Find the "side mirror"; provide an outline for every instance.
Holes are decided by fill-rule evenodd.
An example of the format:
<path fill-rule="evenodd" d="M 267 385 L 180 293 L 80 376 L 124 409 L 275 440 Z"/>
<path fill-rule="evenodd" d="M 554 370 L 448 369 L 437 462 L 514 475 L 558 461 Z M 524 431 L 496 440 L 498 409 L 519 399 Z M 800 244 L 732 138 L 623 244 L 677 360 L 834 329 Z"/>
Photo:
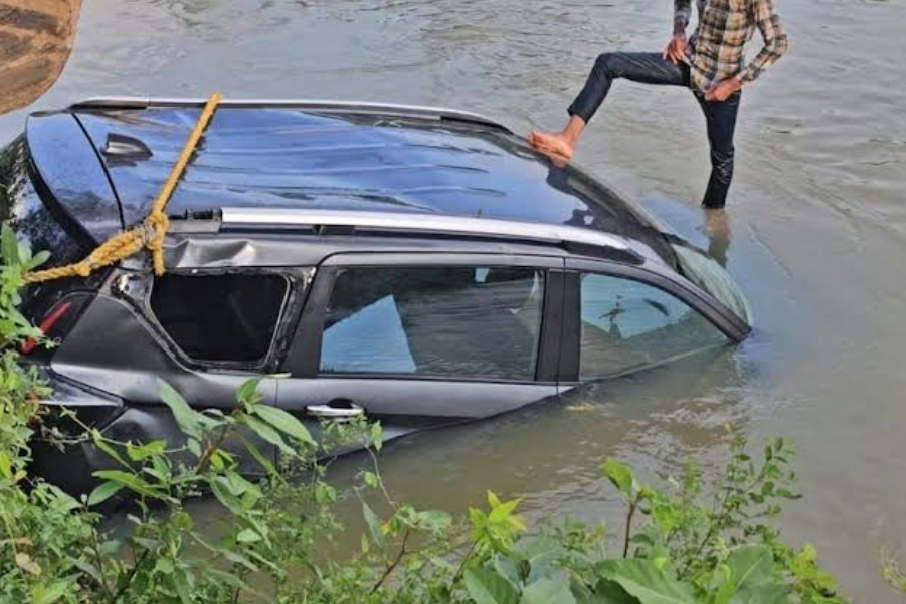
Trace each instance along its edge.
<path fill-rule="evenodd" d="M 75 38 L 82 0 L 4 0 L 0 5 L 0 55 L 3 59 L 0 69 L 0 115 L 29 105 L 35 101 L 57 81 L 69 57 Z"/>

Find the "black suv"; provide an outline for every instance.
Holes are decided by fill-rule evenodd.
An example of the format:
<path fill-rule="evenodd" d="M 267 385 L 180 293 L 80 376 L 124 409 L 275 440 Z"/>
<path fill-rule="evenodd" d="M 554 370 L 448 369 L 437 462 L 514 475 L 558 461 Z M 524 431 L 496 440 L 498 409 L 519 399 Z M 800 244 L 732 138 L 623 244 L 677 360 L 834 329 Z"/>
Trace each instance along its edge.
<path fill-rule="evenodd" d="M 24 310 L 59 346 L 26 348 L 27 358 L 42 367 L 56 394 L 46 405 L 65 406 L 118 441 L 173 437 L 176 426 L 159 397 L 158 376 L 199 407 L 230 408 L 238 386 L 252 376 L 287 374 L 261 382 L 265 402 L 297 414 L 311 423 L 360 415 L 382 421 L 386 438 L 428 427 L 495 415 L 560 395 L 582 383 L 621 376 L 742 340 L 750 331 L 746 301 L 719 263 L 656 224 L 655 220 L 573 166 L 557 166 L 503 126 L 474 114 L 428 108 L 341 103 L 244 101 L 221 104 L 169 206 L 171 225 L 165 249 L 166 275 L 155 278 L 144 253 L 85 279 L 71 278 L 30 286 Z M 0 153 L 1 211 L 35 250 L 51 250 L 53 266 L 80 259 L 107 237 L 142 221 L 201 111 L 202 101 L 111 99 L 79 103 L 65 110 L 31 115 L 25 133 Z M 75 491 L 88 489 L 90 472 L 106 464 L 103 455 L 84 443 L 61 454 L 46 450 L 38 459 L 49 478 Z"/>

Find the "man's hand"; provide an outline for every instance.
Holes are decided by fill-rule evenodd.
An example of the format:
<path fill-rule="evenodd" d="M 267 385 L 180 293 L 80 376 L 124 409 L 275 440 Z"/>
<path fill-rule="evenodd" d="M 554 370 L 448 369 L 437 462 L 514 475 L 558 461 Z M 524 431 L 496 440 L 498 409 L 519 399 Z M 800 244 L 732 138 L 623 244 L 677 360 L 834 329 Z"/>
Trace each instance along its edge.
<path fill-rule="evenodd" d="M 737 91 L 741 89 L 742 85 L 742 81 L 736 76 L 714 83 L 706 93 L 704 97 L 706 101 L 715 101 L 720 102 L 724 101 Z"/>
<path fill-rule="evenodd" d="M 686 52 L 687 40 L 685 33 L 678 33 L 673 36 L 671 40 L 665 48 L 663 54 L 663 58 L 669 60 L 675 64 L 678 64 L 684 61 Z"/>

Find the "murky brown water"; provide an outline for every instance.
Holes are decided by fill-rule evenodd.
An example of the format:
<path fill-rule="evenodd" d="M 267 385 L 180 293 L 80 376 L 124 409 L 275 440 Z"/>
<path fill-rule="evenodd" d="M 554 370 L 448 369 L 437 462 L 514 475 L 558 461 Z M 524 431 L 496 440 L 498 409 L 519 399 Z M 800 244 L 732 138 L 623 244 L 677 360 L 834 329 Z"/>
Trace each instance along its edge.
<path fill-rule="evenodd" d="M 757 314 L 759 333 L 739 350 L 703 367 L 687 366 L 625 384 L 605 386 L 581 399 L 465 428 L 419 435 L 389 447 L 381 459 L 386 479 L 399 498 L 460 511 L 481 501 L 485 488 L 522 497 L 533 514 L 572 512 L 589 518 L 599 516 L 608 491 L 596 468 L 604 456 L 617 454 L 654 473 L 690 453 L 716 459 L 724 422 L 738 422 L 757 436 L 779 434 L 796 439 L 803 501 L 790 507 L 784 529 L 793 540 L 813 540 L 849 595 L 859 602 L 897 601 L 878 576 L 880 547 L 906 547 L 906 377 L 902 356 L 906 339 L 906 126 L 902 58 L 906 5 L 901 1 L 787 0 L 779 5 L 791 36 L 792 52 L 744 95 L 738 134 L 739 168 L 731 203 L 734 235 L 728 265 L 746 289 Z M 493 115 L 522 133 L 535 126 L 556 127 L 596 53 L 608 48 L 660 49 L 670 28 L 669 1 L 590 2 L 538 0 L 90 0 L 85 6 L 76 50 L 63 78 L 38 106 L 55 107 L 83 97 L 110 94 L 205 96 L 216 89 L 237 96 L 341 98 L 454 106 Z M 708 173 L 703 121 L 689 92 L 620 83 L 581 144 L 577 160 L 604 179 L 652 206 L 692 236 L 701 220 L 694 209 Z M 0 119 L 0 134 L 6 141 L 22 126 L 23 113 Z"/>

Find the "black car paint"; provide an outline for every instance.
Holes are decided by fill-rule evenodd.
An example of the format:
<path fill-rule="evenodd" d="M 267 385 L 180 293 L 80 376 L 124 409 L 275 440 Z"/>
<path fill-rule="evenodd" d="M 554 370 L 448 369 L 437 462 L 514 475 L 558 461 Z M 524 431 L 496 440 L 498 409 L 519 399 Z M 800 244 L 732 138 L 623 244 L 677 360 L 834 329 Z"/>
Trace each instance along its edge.
<path fill-rule="evenodd" d="M 169 210 L 175 219 L 165 250 L 167 269 L 188 274 L 237 271 L 271 271 L 286 275 L 292 284 L 267 358 L 255 367 L 196 363 L 181 353 L 157 322 L 149 304 L 153 280 L 140 257 L 82 283 L 75 280 L 33 288 L 31 299 L 53 299 L 33 307 L 44 310 L 74 286 L 92 298 L 48 362 L 51 381 L 97 395 L 97 405 L 112 412 L 104 432 L 120 440 L 180 439 L 177 428 L 161 407 L 157 378 L 171 382 L 189 401 L 227 410 L 235 404 L 235 388 L 248 378 L 287 371 L 288 380 L 265 379 L 259 388 L 265 402 L 304 415 L 309 405 L 354 402 L 385 424 L 385 434 L 391 437 L 430 427 L 491 416 L 562 395 L 579 381 L 578 269 L 627 276 L 657 285 L 695 306 L 735 342 L 745 337 L 750 327 L 712 297 L 679 276 L 668 241 L 624 200 L 573 167 L 557 168 L 503 129 L 477 124 L 279 109 L 230 108 L 219 111 Z M 323 311 L 335 271 L 344 265 L 491 264 L 539 267 L 548 275 L 536 380 L 524 383 L 409 378 L 402 376 L 325 376 L 317 374 Z M 140 110 L 87 109 L 31 116 L 27 131 L 29 169 L 36 188 L 24 197 L 28 210 L 6 203 L 25 219 L 49 211 L 79 249 L 143 218 L 198 112 L 193 108 L 163 107 Z M 223 206 L 353 209 L 443 213 L 575 225 L 616 234 L 630 246 L 631 254 L 609 249 L 577 249 L 510 241 L 417 236 L 321 235 L 302 230 L 227 231 L 218 226 L 211 211 Z M 105 465 L 97 451 L 84 442 L 61 456 L 47 449 L 35 456 L 70 490 L 83 491 L 91 486 L 90 472 Z M 102 149 L 111 135 L 130 137 L 151 151 L 140 156 L 104 154 Z M 60 404 L 89 409 L 85 396 L 64 396 Z M 39 236 L 31 240 L 59 251 L 71 249 Z M 85 168 L 78 178 L 67 172 L 72 165 Z M 69 252 L 54 258 L 55 264 L 71 259 Z"/>

